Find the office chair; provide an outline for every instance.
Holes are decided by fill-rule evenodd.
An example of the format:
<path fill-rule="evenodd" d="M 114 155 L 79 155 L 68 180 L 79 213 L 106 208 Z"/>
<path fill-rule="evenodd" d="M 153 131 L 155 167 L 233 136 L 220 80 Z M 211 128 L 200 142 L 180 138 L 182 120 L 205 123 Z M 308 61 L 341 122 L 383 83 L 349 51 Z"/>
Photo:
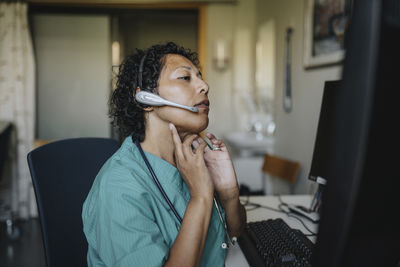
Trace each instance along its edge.
<path fill-rule="evenodd" d="M 293 187 L 297 179 L 300 168 L 300 163 L 295 161 L 273 155 L 265 154 L 262 169 L 263 175 L 262 184 L 266 194 L 274 194 L 273 182 L 274 180 L 275 184 L 280 183 L 284 187 L 289 187 L 290 193 L 293 193 Z M 268 185 L 266 184 L 268 181 Z"/>
<path fill-rule="evenodd" d="M 115 139 L 99 138 L 73 138 L 53 142 L 39 147 L 28 153 L 27 158 L 35 193 L 41 226 L 47 266 L 87 266 L 87 242 L 83 232 L 83 226 L 81 216 L 82 206 L 98 172 L 107 159 L 119 148 L 119 144 Z"/>

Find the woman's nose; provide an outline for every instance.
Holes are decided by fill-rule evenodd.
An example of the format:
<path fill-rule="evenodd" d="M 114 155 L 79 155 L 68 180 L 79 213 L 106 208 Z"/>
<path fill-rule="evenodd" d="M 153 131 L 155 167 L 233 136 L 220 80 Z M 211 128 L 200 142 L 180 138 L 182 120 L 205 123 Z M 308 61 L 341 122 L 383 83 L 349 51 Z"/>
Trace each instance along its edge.
<path fill-rule="evenodd" d="M 202 93 L 206 94 L 207 95 L 209 90 L 209 86 L 208 85 L 204 80 L 200 79 L 199 80 L 199 92 Z"/>

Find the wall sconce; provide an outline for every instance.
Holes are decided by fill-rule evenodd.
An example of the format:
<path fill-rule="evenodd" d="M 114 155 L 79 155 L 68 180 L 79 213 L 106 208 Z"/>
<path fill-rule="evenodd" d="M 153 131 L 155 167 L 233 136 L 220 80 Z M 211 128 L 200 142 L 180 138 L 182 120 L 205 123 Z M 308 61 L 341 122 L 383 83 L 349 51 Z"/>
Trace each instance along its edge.
<path fill-rule="evenodd" d="M 215 69 L 219 71 L 224 71 L 228 68 L 229 64 L 229 51 L 228 46 L 226 41 L 221 39 L 219 39 L 215 42 L 214 55 L 213 59 L 214 67 Z"/>

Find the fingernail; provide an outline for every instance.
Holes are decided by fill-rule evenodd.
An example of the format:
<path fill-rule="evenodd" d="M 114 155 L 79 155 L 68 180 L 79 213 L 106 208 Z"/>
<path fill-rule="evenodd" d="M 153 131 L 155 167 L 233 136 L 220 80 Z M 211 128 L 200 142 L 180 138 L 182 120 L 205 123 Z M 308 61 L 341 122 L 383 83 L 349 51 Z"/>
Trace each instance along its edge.
<path fill-rule="evenodd" d="M 171 131 L 173 128 L 173 127 L 172 123 L 169 123 L 169 127 Z"/>

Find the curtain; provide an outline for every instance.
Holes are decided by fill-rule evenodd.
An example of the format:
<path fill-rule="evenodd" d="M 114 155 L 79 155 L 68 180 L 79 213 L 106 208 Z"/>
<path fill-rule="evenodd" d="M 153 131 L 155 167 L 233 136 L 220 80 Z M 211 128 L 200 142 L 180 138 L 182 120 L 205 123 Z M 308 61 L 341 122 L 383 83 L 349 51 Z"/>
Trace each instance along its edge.
<path fill-rule="evenodd" d="M 16 217 L 24 219 L 37 216 L 37 208 L 27 161 L 27 153 L 33 149 L 34 140 L 35 98 L 35 67 L 32 42 L 29 30 L 27 14 L 27 4 L 19 2 L 0 2 L 0 120 L 11 122 L 14 130 L 12 137 L 7 165 L 3 176 L 2 187 L 0 192 L 2 200 L 7 199 Z"/>

